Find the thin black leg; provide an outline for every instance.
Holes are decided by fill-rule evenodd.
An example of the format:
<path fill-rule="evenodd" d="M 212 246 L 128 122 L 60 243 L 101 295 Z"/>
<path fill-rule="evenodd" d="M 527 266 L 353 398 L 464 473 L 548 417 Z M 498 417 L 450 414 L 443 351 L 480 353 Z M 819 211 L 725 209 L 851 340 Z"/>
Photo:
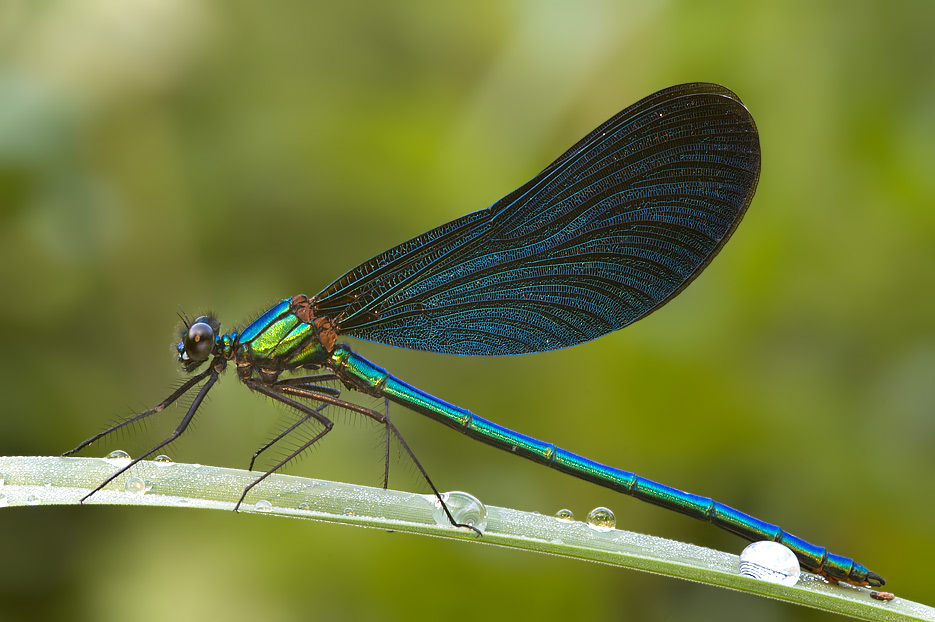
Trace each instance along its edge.
<path fill-rule="evenodd" d="M 385 432 L 384 449 L 384 471 L 383 486 L 384 490 L 388 489 L 388 483 L 390 460 L 390 448 L 391 434 L 389 425 L 385 425 L 384 428 Z M 384 416 L 388 424 L 389 421 L 389 399 L 384 397 Z"/>
<path fill-rule="evenodd" d="M 90 445 L 104 437 L 128 425 L 132 424 L 159 412 L 163 410 L 174 402 L 211 373 L 213 369 L 213 366 L 200 373 L 192 377 L 183 384 L 165 399 L 152 409 L 131 417 L 86 440 L 76 447 L 62 454 L 63 457 L 71 455 Z"/>
<path fill-rule="evenodd" d="M 255 461 L 260 455 L 296 429 L 311 419 L 310 415 L 305 415 L 259 449 L 252 456 L 248 470 L 252 472 Z M 318 413 L 328 404 L 323 404 L 315 409 Z"/>
<path fill-rule="evenodd" d="M 209 369 L 195 377 L 196 378 L 210 374 L 209 379 L 199 391 L 179 425 L 170 436 L 140 456 L 130 461 L 130 463 L 107 478 L 96 488 L 87 495 L 81 499 L 81 504 L 112 481 L 127 471 L 138 463 L 177 439 L 187 428 L 205 397 L 218 379 L 218 373 L 213 364 Z M 183 387 L 190 387 L 194 384 L 189 381 Z M 174 393 L 172 397 L 172 402 L 179 396 Z"/>
<path fill-rule="evenodd" d="M 397 440 L 411 459 L 441 505 L 451 524 L 456 527 L 461 527 L 470 529 L 480 536 L 481 532 L 475 526 L 458 523 L 454 518 L 428 474 L 389 417 L 387 413 L 382 413 L 327 395 L 320 394 L 304 386 L 294 386 L 290 384 L 276 384 L 275 389 L 260 385 L 254 381 L 249 381 L 258 386 L 263 386 L 267 390 L 261 392 L 282 402 L 298 408 L 300 405 L 292 400 L 285 402 L 287 398 L 277 393 L 282 393 L 305 399 L 326 403 L 355 412 L 362 414 L 386 426 L 388 438 L 391 433 Z M 281 463 L 283 464 L 323 436 L 326 430 L 297 452 Z M 280 466 L 278 466 L 259 479 L 263 479 Z M 250 487 L 256 484 L 259 480 L 253 483 Z"/>
<path fill-rule="evenodd" d="M 280 379 L 275 382 L 275 386 L 306 386 L 314 389 L 320 392 L 332 395 L 334 397 L 340 397 L 341 393 L 340 389 L 325 386 L 320 383 L 340 380 L 337 375 L 329 372 L 315 375 L 301 376 Z"/>
<path fill-rule="evenodd" d="M 318 383 L 339 380 L 334 373 L 323 373 L 316 375 L 293 377 L 276 381 L 271 387 L 298 385 L 315 392 L 340 398 L 341 391 L 333 387 L 322 386 Z M 307 415 L 285 430 L 254 453 L 249 464 L 248 470 L 252 471 L 256 460 L 260 455 L 300 426 L 309 419 Z M 316 409 L 319 413 L 326 403 Z"/>
<path fill-rule="evenodd" d="M 277 464 L 246 487 L 236 505 L 233 511 L 237 511 L 251 489 L 311 446 L 327 434 L 333 427 L 333 422 L 319 412 L 324 405 L 314 408 L 300 403 L 280 393 L 281 389 L 275 386 L 268 386 L 252 379 L 248 379 L 243 381 L 247 387 L 265 395 L 297 410 L 305 416 L 288 431 L 311 419 L 315 419 L 323 425 L 323 430 L 318 434 L 292 452 Z M 285 435 L 281 435 L 277 440 Z"/>
<path fill-rule="evenodd" d="M 337 375 L 330 373 L 319 374 L 319 375 L 289 378 L 277 381 L 272 386 L 281 388 L 286 391 L 285 387 L 302 390 L 304 399 L 320 400 L 317 396 L 323 393 L 334 398 L 340 398 L 341 391 L 331 387 L 324 387 L 318 384 L 323 381 L 338 380 Z M 383 488 L 387 490 L 390 462 L 390 448 L 391 434 L 390 427 L 385 424 L 389 421 L 389 399 L 384 397 L 384 410 L 383 419 L 379 420 L 384 427 L 385 433 Z M 285 432 L 258 451 L 260 453 L 279 440 L 297 425 Z M 372 418 L 374 411 L 365 408 L 366 413 L 356 409 L 354 411 Z M 251 471 L 253 462 L 251 462 Z"/>

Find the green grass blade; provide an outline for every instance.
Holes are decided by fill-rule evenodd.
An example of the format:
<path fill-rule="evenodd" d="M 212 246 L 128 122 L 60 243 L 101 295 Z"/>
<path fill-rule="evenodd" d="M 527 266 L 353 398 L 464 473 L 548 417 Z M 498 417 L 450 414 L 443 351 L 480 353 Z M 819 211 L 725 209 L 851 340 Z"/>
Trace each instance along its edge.
<path fill-rule="evenodd" d="M 488 505 L 488 524 L 483 536 L 435 522 L 433 497 L 423 495 L 277 474 L 267 479 L 248 496 L 240 511 L 324 521 L 484 543 L 563 556 L 675 577 L 763 596 L 867 620 L 935 620 L 934 608 L 898 598 L 887 603 L 871 599 L 869 590 L 832 585 L 808 573 L 793 587 L 771 584 L 738 575 L 738 556 L 661 538 L 617 530 L 601 534 L 580 522 L 561 522 L 552 517 Z M 143 462 L 91 498 L 87 504 L 148 505 L 231 510 L 245 488 L 258 474 L 239 470 L 178 463 Z M 101 458 L 0 457 L 0 508 L 49 505 L 78 504 L 81 498 L 118 468 L 118 464 Z"/>

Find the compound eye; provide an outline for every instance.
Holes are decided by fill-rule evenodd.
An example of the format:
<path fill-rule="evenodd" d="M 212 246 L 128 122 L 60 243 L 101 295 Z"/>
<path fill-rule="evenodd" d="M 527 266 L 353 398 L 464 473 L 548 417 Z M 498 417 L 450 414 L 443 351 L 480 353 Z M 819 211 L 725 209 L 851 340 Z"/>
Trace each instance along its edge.
<path fill-rule="evenodd" d="M 195 322 L 183 337 L 184 349 L 191 361 L 198 362 L 206 360 L 211 354 L 214 348 L 216 337 L 215 329 L 206 322 Z"/>

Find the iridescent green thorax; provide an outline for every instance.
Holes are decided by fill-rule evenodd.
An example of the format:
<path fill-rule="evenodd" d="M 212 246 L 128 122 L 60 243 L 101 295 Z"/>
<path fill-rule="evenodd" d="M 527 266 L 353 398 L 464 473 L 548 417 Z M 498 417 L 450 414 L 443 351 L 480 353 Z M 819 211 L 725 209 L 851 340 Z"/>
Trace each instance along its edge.
<path fill-rule="evenodd" d="M 303 294 L 280 301 L 241 332 L 229 346 L 238 368 L 249 374 L 255 368 L 268 373 L 276 373 L 301 367 L 317 368 L 327 361 L 336 339 L 336 335 L 327 319 L 315 317 L 313 303 Z"/>

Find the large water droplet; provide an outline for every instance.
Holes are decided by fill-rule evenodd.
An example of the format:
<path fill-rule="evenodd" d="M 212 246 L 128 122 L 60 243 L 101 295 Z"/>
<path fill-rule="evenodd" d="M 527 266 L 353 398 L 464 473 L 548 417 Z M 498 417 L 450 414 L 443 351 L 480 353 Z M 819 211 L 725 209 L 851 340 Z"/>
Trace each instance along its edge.
<path fill-rule="evenodd" d="M 769 541 L 760 541 L 748 545 L 740 555 L 739 571 L 741 575 L 750 577 L 776 584 L 791 586 L 797 582 L 801 573 L 800 565 L 794 553 L 788 548 L 780 543 Z"/>
<path fill-rule="evenodd" d="M 146 491 L 145 481 L 138 477 L 131 477 L 127 479 L 124 488 L 125 492 L 133 494 L 143 495 Z"/>
<path fill-rule="evenodd" d="M 153 462 L 157 463 L 160 466 L 169 466 L 174 464 L 173 460 L 168 456 L 164 454 L 160 454 L 153 459 Z"/>
<path fill-rule="evenodd" d="M 273 507 L 272 503 L 267 500 L 260 500 L 256 502 L 254 507 L 256 511 L 261 512 L 268 512 L 272 511 Z"/>
<path fill-rule="evenodd" d="M 615 528 L 616 522 L 615 516 L 611 510 L 605 507 L 597 507 L 590 511 L 587 517 L 587 523 L 590 528 L 599 533 L 605 533 L 611 531 Z"/>
<path fill-rule="evenodd" d="M 124 467 L 131 460 L 131 456 L 126 452 L 122 450 L 114 450 L 107 455 L 104 459 L 106 461 L 110 464 L 116 467 Z"/>
<path fill-rule="evenodd" d="M 444 508 L 447 507 L 456 523 L 474 528 L 481 532 L 485 531 L 487 524 L 487 508 L 480 500 L 465 492 L 454 491 L 440 494 L 444 505 L 436 497 L 433 517 L 437 524 L 445 526 L 452 526 Z"/>
<path fill-rule="evenodd" d="M 302 502 L 298 504 L 298 508 L 299 510 L 308 511 L 310 510 L 310 504 L 307 502 Z"/>
<path fill-rule="evenodd" d="M 575 518 L 573 512 L 569 509 L 560 509 L 555 513 L 554 518 L 561 522 L 574 522 Z"/>

